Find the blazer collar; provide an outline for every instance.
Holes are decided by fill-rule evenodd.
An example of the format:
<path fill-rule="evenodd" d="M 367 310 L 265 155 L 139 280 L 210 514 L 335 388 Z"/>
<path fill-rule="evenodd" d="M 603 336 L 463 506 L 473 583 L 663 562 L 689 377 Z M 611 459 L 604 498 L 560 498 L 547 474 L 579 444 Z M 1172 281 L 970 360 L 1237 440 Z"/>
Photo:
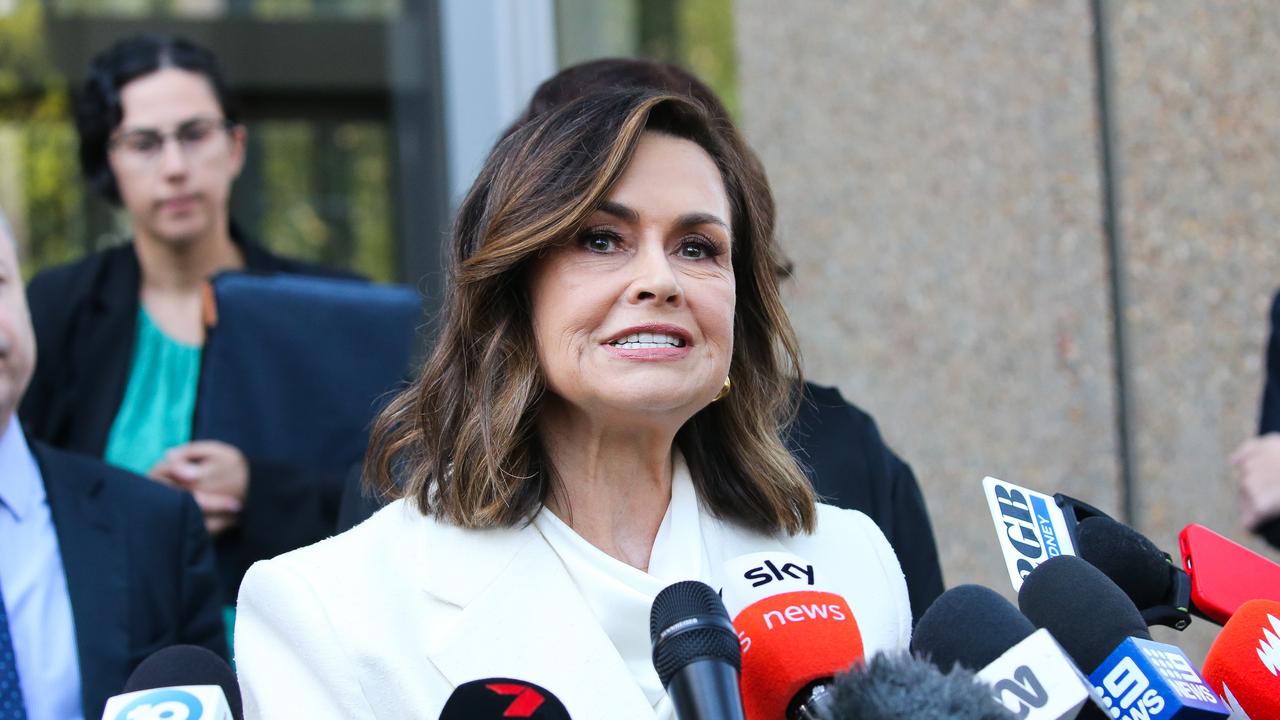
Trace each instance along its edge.
<path fill-rule="evenodd" d="M 464 530 L 428 519 L 426 532 L 420 535 L 416 547 L 425 592 L 460 609 L 440 638 L 428 643 L 428 657 L 455 687 L 471 680 L 502 677 L 531 682 L 551 691 L 575 717 L 654 718 L 655 711 L 631 676 L 612 643 L 597 622 L 556 554 L 532 525 L 512 529 Z"/>

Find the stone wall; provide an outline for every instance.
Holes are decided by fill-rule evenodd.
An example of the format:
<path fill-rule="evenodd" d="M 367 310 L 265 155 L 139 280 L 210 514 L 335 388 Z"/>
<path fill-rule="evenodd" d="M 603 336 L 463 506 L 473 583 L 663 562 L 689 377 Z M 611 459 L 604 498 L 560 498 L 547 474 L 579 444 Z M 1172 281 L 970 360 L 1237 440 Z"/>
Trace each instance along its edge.
<path fill-rule="evenodd" d="M 1280 4 L 1119 1 L 1105 4 L 1116 194 L 1119 210 L 1118 261 L 1113 268 L 1103 221 L 1104 191 L 1093 16 L 1088 3 L 869 1 L 809 0 L 780 7 L 764 0 L 738 0 L 736 13 L 744 130 L 766 165 L 779 201 L 781 244 L 797 266 L 787 297 L 812 380 L 834 386 L 877 418 L 888 441 L 914 466 L 933 514 L 948 583 L 978 582 L 1008 593 L 1009 588 L 979 483 L 988 474 L 1037 489 L 1066 492 L 1119 514 L 1128 470 L 1136 527 L 1174 554 L 1181 525 L 1194 520 L 1261 549 L 1237 523 L 1234 478 L 1224 458 L 1255 429 L 1269 298 L 1277 279 L 1277 245 L 1270 235 L 1280 208 L 1280 63 Z M 1202 654 L 1213 635 L 1211 627 L 1178 639 L 1190 654 Z M 1119 284 L 1123 359 L 1116 350 L 1113 292 Z M 1128 417 L 1117 416 L 1120 377 L 1127 388 Z M 1131 440 L 1131 463 L 1119 451 L 1122 432 Z"/>

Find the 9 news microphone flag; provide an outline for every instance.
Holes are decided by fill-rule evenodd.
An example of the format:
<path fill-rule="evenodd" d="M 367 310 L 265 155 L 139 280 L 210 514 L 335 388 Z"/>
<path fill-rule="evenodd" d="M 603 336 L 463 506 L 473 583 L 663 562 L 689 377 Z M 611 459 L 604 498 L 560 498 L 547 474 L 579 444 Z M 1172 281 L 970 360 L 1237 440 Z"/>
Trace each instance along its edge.
<path fill-rule="evenodd" d="M 1184 654 L 1175 646 L 1153 642 L 1143 618 L 1127 595 L 1098 569 L 1079 557 L 1061 556 L 1045 561 L 1027 576 L 1018 595 L 1023 613 L 1035 624 L 1050 631 L 1083 670 L 1087 672 L 1096 697 L 1114 720 L 1167 720 L 1193 718 L 1227 718 L 1231 713 L 1199 677 Z"/>

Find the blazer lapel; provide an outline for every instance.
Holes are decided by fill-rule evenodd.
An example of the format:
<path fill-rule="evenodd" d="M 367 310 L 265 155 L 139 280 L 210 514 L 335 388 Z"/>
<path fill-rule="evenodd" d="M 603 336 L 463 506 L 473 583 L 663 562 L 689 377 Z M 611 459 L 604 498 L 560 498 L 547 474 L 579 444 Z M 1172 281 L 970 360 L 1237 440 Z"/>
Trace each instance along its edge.
<path fill-rule="evenodd" d="M 126 553 L 105 496 L 105 482 L 101 476 L 82 477 L 62 461 L 57 452 L 33 442 L 31 446 L 41 470 L 58 540 L 74 622 L 83 694 L 87 698 L 102 698 L 118 692 L 127 680 L 125 673 L 129 662 L 127 563 Z"/>
<path fill-rule="evenodd" d="M 446 640 L 429 648 L 429 658 L 454 686 L 477 679 L 504 677 L 535 683 L 554 693 L 574 717 L 654 718 L 654 710 L 631 677 L 620 655 L 599 625 L 556 554 L 532 525 L 516 530 L 464 531 L 437 524 L 422 546 L 432 551 L 421 554 L 427 592 L 462 609 Z"/>

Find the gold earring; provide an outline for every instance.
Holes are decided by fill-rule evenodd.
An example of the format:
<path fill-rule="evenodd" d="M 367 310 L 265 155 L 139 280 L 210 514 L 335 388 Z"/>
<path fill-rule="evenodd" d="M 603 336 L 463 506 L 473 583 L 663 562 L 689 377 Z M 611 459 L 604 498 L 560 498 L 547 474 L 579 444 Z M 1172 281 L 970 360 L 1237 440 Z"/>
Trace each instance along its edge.
<path fill-rule="evenodd" d="M 732 384 L 731 380 L 727 375 L 722 387 L 713 399 L 713 402 L 721 400 L 731 392 Z"/>

